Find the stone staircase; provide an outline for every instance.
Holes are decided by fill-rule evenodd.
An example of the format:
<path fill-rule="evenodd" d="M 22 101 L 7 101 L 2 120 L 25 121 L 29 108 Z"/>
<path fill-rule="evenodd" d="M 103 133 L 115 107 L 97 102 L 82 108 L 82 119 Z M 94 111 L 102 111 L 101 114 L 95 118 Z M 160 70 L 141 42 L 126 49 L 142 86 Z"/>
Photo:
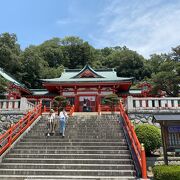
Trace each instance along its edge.
<path fill-rule="evenodd" d="M 102 115 L 101 117 L 95 116 L 76 116 L 69 119 L 66 131 L 65 138 L 63 138 L 59 135 L 58 130 L 54 136 L 46 137 L 45 134 L 46 130 L 45 121 L 45 117 L 41 118 L 37 124 L 31 129 L 29 133 L 14 146 L 4 158 L 0 166 L 0 179 L 19 179 L 27 180 L 32 179 L 98 179 L 96 180 L 105 179 L 121 179 L 125 180 L 130 179 L 136 179 L 134 167 L 124 136 L 123 130 L 118 124 L 116 115 Z"/>

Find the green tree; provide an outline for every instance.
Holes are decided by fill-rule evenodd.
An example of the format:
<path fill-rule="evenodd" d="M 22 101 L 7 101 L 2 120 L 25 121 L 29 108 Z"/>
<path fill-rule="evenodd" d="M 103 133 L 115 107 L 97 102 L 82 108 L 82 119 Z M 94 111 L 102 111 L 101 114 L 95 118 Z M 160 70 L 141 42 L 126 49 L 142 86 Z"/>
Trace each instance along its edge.
<path fill-rule="evenodd" d="M 41 87 L 41 85 L 39 81 L 39 79 L 43 78 L 42 76 L 45 69 L 48 68 L 48 63 L 41 58 L 40 54 L 35 46 L 30 46 L 30 47 L 25 49 L 21 57 L 23 66 L 22 77 L 22 82 L 28 86 L 28 87 L 33 88 L 37 88 Z"/>
<path fill-rule="evenodd" d="M 6 93 L 7 87 L 8 85 L 6 80 L 1 76 L 0 77 L 0 94 L 4 93 L 5 91 Z"/>
<path fill-rule="evenodd" d="M 17 38 L 15 34 L 4 33 L 0 35 L 0 67 L 4 69 L 6 71 L 13 75 L 17 78 L 18 78 L 18 71 L 20 70 L 21 66 L 20 60 L 19 58 L 20 52 L 21 54 L 20 46 L 17 42 Z"/>
<path fill-rule="evenodd" d="M 161 145 L 161 138 L 160 129 L 159 129 L 155 126 L 147 124 L 143 124 L 136 126 L 135 131 L 140 142 L 144 144 L 146 153 L 148 156 L 151 155 L 151 151 L 152 152 L 156 149 L 158 149 Z"/>
<path fill-rule="evenodd" d="M 144 78 L 144 77 L 148 75 L 149 77 L 149 72 L 147 75 L 144 68 L 144 64 L 145 58 L 144 60 L 143 56 L 139 55 L 137 52 L 130 50 L 126 47 L 120 48 L 122 47 L 115 47 L 110 55 L 108 56 L 107 57 L 104 63 L 106 67 L 116 68 L 118 77 L 119 76 L 130 77 L 134 77 L 138 80 L 140 80 Z"/>
<path fill-rule="evenodd" d="M 154 74 L 153 73 L 152 79 L 154 83 L 154 88 L 156 91 L 161 90 L 166 92 L 168 96 L 178 96 L 179 91 L 180 77 L 179 71 L 180 67 L 180 63 L 168 60 L 169 61 L 164 61 L 160 66 L 160 71 L 158 73 Z"/>
<path fill-rule="evenodd" d="M 56 96 L 53 100 L 53 108 L 58 108 L 58 116 L 60 111 L 61 108 L 65 108 L 68 104 L 68 100 L 63 96 Z"/>
<path fill-rule="evenodd" d="M 64 55 L 64 58 L 65 56 L 67 60 L 65 61 L 68 61 L 68 68 L 74 69 L 75 68 L 82 68 L 84 65 L 88 63 L 88 64 L 93 65 L 93 63 L 95 60 L 95 49 L 86 42 L 85 42 L 81 39 L 78 37 L 71 36 L 67 37 L 64 37 L 66 38 L 62 39 L 60 44 Z"/>
<path fill-rule="evenodd" d="M 163 62 L 166 61 L 167 57 L 167 55 L 163 54 L 160 55 L 154 54 L 152 55 L 151 55 L 149 60 L 147 62 L 150 68 L 152 73 L 158 73 L 160 71 L 160 67 Z"/>
<path fill-rule="evenodd" d="M 104 104 L 106 104 L 110 106 L 111 110 L 112 114 L 113 113 L 115 109 L 114 109 L 116 105 L 118 105 L 120 100 L 119 97 L 115 94 L 108 94 L 110 95 L 106 95 L 103 100 L 104 102 Z"/>
<path fill-rule="evenodd" d="M 56 68 L 50 67 L 46 67 L 42 70 L 41 74 L 41 78 L 44 79 L 55 78 L 60 77 L 63 71 L 64 71 L 64 67 L 62 66 L 60 66 Z"/>
<path fill-rule="evenodd" d="M 61 40 L 58 38 L 53 38 L 53 39 L 46 41 L 39 46 L 38 47 L 40 50 L 40 52 L 42 59 L 46 61 L 47 62 L 48 62 L 49 67 L 54 68 L 56 68 L 61 65 L 67 65 L 66 59 L 63 54 L 63 52 L 60 45 Z"/>
<path fill-rule="evenodd" d="M 171 55 L 172 59 L 178 62 L 180 62 L 180 45 L 174 48 L 172 48 L 172 52 L 173 51 Z"/>

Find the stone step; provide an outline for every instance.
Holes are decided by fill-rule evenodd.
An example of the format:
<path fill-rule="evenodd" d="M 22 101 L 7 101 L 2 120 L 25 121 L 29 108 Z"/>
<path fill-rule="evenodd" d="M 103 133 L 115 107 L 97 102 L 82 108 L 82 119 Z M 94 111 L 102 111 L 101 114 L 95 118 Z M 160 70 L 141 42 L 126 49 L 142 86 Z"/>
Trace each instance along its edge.
<path fill-rule="evenodd" d="M 101 127 L 99 126 L 104 127 L 102 126 L 106 127 L 105 126 L 107 127 L 107 125 L 110 126 L 114 127 L 114 128 L 118 127 L 116 126 L 119 125 L 119 121 L 90 121 L 92 122 L 84 121 L 69 121 L 65 123 L 69 126 L 77 126 L 75 127 L 83 126 L 87 126 L 85 127 L 92 126 L 96 126 L 97 128 L 97 126 Z M 36 124 L 38 124 L 38 126 L 43 126 L 47 124 L 49 122 L 47 121 L 40 121 Z M 60 121 L 56 121 L 57 124 L 60 124 Z M 121 127 L 120 125 L 119 127 Z"/>
<path fill-rule="evenodd" d="M 61 136 L 53 136 L 47 137 L 49 138 L 42 136 L 44 137 L 34 136 L 26 136 L 20 141 L 59 141 L 57 140 L 64 142 L 64 141 L 67 142 L 116 142 L 123 141 L 127 142 L 126 141 L 123 137 L 120 137 L 116 139 L 84 139 L 86 138 L 82 139 L 74 139 L 76 138 L 68 139 L 64 139 L 59 137 Z"/>
<path fill-rule="evenodd" d="M 134 166 L 131 164 L 97 164 L 49 164 L 31 163 L 20 163 L 22 164 L 16 163 L 1 163 L 0 166 L 0 170 L 1 168 L 6 169 L 40 169 L 67 169 L 71 170 L 72 169 L 80 169 L 85 170 L 83 169 L 92 170 L 126 170 L 134 170 Z"/>
<path fill-rule="evenodd" d="M 26 154 L 24 153 L 31 154 L 29 153 L 36 154 L 129 154 L 129 150 L 58 150 L 60 149 L 56 150 L 46 150 L 44 149 L 40 150 L 36 150 L 33 148 L 29 149 L 13 149 L 9 152 L 11 153 Z"/>
<path fill-rule="evenodd" d="M 55 176 L 56 175 L 61 175 L 68 176 L 66 175 L 85 176 L 133 176 L 135 175 L 135 171 L 131 170 L 82 170 L 70 169 L 72 170 L 66 169 L 50 169 L 46 170 L 42 169 L 27 169 L 29 170 L 23 169 L 7 169 L 3 168 L 5 169 L 0 169 L 0 174 L 3 175 L 11 174 L 14 175 L 49 175 L 47 176 L 51 175 Z"/>
<path fill-rule="evenodd" d="M 74 122 L 70 123 L 69 122 L 65 124 L 69 127 L 75 127 L 77 128 L 82 127 L 86 128 L 95 127 L 95 128 L 102 127 L 108 128 L 109 127 L 114 128 L 118 128 L 122 129 L 122 128 L 119 123 L 120 122 L 95 122 L 91 123 L 83 122 L 78 123 Z M 45 121 L 43 122 L 39 122 L 38 121 L 37 126 L 33 127 L 35 128 L 38 127 L 42 127 L 42 128 L 46 126 L 48 122 L 49 121 Z M 59 127 L 60 122 L 58 121 L 56 123 Z"/>
<path fill-rule="evenodd" d="M 3 159 L 3 163 L 30 163 L 37 164 L 35 163 L 52 164 L 133 164 L 133 163 L 132 159 L 90 159 L 87 157 L 88 159 L 57 159 L 53 159 L 45 158 L 47 159 L 41 158 L 37 158 L 7 158 Z"/>
<path fill-rule="evenodd" d="M 94 130 L 90 129 L 83 129 L 83 128 L 79 130 L 77 129 L 66 128 L 66 132 L 75 132 L 81 134 L 88 133 L 86 134 L 90 133 L 88 134 L 95 133 L 112 133 L 110 134 L 119 133 L 123 133 L 123 130 L 115 129 L 109 129 L 111 128 L 106 129 L 102 127 L 101 129 L 92 129 Z M 36 133 L 43 132 L 47 130 L 47 128 L 42 128 L 44 129 L 32 129 L 32 131 L 30 132 Z M 59 132 L 59 129 L 56 129 L 56 132 Z"/>
<path fill-rule="evenodd" d="M 119 128 L 123 129 L 122 128 L 121 126 L 119 126 L 119 122 L 117 120 L 116 122 L 114 121 L 115 122 L 111 121 L 103 122 L 103 125 L 101 121 L 99 122 L 89 122 L 91 123 L 81 121 L 79 122 L 67 122 L 66 125 L 70 127 L 78 127 L 76 128 L 81 127 L 98 127 L 96 128 L 100 127 Z M 48 121 L 43 121 L 45 122 L 38 122 L 38 126 L 33 127 L 33 128 L 40 127 L 45 127 Z M 59 126 L 60 122 L 58 121 L 56 121 Z"/>
<path fill-rule="evenodd" d="M 113 133 L 115 134 L 109 133 L 83 133 L 79 134 L 81 133 L 77 133 L 69 132 L 65 131 L 65 135 L 69 138 L 71 139 L 74 138 L 79 139 L 88 138 L 92 139 L 94 138 L 96 139 L 97 137 L 102 139 L 106 138 L 107 139 L 115 139 L 123 136 L 125 134 L 123 133 Z M 35 136 L 33 135 L 43 137 L 46 135 L 47 131 L 43 131 L 45 132 L 35 132 L 37 133 L 31 132 L 30 131 L 29 136 Z M 55 136 L 59 136 L 59 132 L 57 132 L 56 131 Z"/>
<path fill-rule="evenodd" d="M 90 121 L 92 122 L 86 121 L 68 121 L 66 124 L 69 126 L 75 126 L 77 127 L 82 126 L 86 127 L 85 126 L 87 127 L 92 126 L 98 127 L 97 126 L 101 127 L 99 126 L 103 127 L 104 125 L 104 127 L 111 126 L 115 128 L 116 127 L 118 127 L 115 125 L 119 125 L 119 121 Z M 47 120 L 45 121 L 40 121 L 38 122 L 38 126 L 42 126 L 42 127 L 47 124 L 48 121 Z M 58 125 L 59 123 L 59 121 L 55 121 L 57 122 Z"/>
<path fill-rule="evenodd" d="M 60 180 L 58 179 L 65 180 L 69 179 L 76 180 L 136 180 L 136 178 L 131 176 L 63 176 L 65 175 L 61 176 L 53 176 L 45 175 L 47 176 L 39 175 L 34 175 L 36 176 L 30 175 L 32 176 L 28 175 L 0 175 L 0 179 L 3 180 L 31 180 L 29 179 L 38 180 L 43 180 L 41 179 L 50 180 Z"/>
<path fill-rule="evenodd" d="M 124 146 L 128 144 L 125 142 L 53 142 L 47 141 L 49 142 L 18 142 L 18 145 L 21 146 L 45 146 L 43 147 L 48 146 L 71 146 L 69 145 L 74 146 Z"/>
<path fill-rule="evenodd" d="M 97 128 L 103 128 L 107 129 L 110 128 L 114 129 L 118 129 L 122 130 L 122 127 L 117 123 L 110 124 L 112 123 L 105 124 L 101 125 L 103 124 L 99 124 L 95 123 L 97 124 L 66 124 L 66 127 L 72 128 L 73 130 L 73 128 L 84 129 L 89 129 L 89 130 L 93 128 L 99 129 Z M 43 122 L 45 123 L 39 124 L 39 123 L 34 127 L 32 128 L 35 129 L 42 129 L 46 127 L 47 127 L 47 122 Z M 57 123 L 57 127 L 59 127 L 59 123 Z"/>
<path fill-rule="evenodd" d="M 106 129 L 103 128 L 99 129 L 93 129 L 95 130 L 89 129 L 82 129 L 80 130 L 76 129 L 76 130 L 69 128 L 67 128 L 66 131 L 67 133 L 71 133 L 72 131 L 72 133 L 85 134 L 85 133 L 88 134 L 93 134 L 91 133 L 96 134 L 100 134 L 104 133 L 109 134 L 120 134 L 118 133 L 122 134 L 123 132 L 122 130 L 114 129 L 108 129 L 110 128 Z M 40 129 L 34 130 L 34 128 L 31 132 L 39 134 L 40 133 L 46 132 L 47 130 L 47 128 L 43 128 L 45 129 Z M 59 129 L 54 130 L 57 132 L 59 132 Z"/>
<path fill-rule="evenodd" d="M 116 138 L 114 139 L 119 138 L 119 135 L 113 135 L 115 136 L 102 134 L 101 135 L 97 134 L 99 135 L 85 135 L 87 134 L 81 135 L 71 134 L 67 134 L 65 131 L 65 139 L 74 139 L 72 138 L 82 139 L 80 138 L 84 139 L 82 138 L 89 139 L 87 138 L 94 139 L 92 138 L 97 139 L 99 139 L 106 138 L 108 139 L 113 138 L 111 139 Z M 47 137 L 47 132 L 45 132 L 43 133 L 38 135 L 42 137 Z M 57 137 L 62 138 L 59 134 L 60 133 L 57 133 L 53 136 Z"/>
<path fill-rule="evenodd" d="M 126 146 L 71 146 L 73 145 L 67 146 L 27 146 L 25 145 L 21 146 L 23 145 L 19 146 L 21 145 L 16 145 L 14 149 L 36 149 L 34 150 L 38 149 L 38 150 L 42 149 L 46 150 L 44 149 L 49 150 L 47 149 L 52 150 L 73 150 L 71 149 L 76 150 L 126 150 L 129 148 Z"/>
<path fill-rule="evenodd" d="M 130 159 L 130 155 L 124 154 L 31 154 L 33 153 L 29 154 L 22 154 L 10 153 L 5 157 L 10 158 L 40 158 L 57 159 L 64 159 L 62 158 L 70 159 L 74 158 L 75 159 L 88 159 L 86 158 L 93 159 Z"/>
<path fill-rule="evenodd" d="M 67 138 L 65 139 L 115 139 L 119 138 L 120 140 L 120 138 L 125 139 L 121 134 L 120 136 L 117 132 L 117 134 L 113 134 L 101 133 L 102 134 L 98 133 L 86 133 L 84 132 L 83 134 L 75 133 L 71 132 L 69 133 L 65 131 L 65 135 Z M 46 132 L 38 133 L 32 133 L 28 134 L 31 136 L 35 135 L 36 136 L 43 137 L 41 138 L 46 137 L 48 131 L 44 131 Z M 61 137 L 59 132 L 55 132 L 55 134 L 51 136 L 53 136 L 61 138 Z"/>
<path fill-rule="evenodd" d="M 78 118 L 80 119 L 69 118 L 68 121 L 68 123 L 75 123 L 76 124 L 85 123 L 89 124 L 87 123 L 100 123 L 105 124 L 103 123 L 108 123 L 113 122 L 111 123 L 115 122 L 119 122 L 118 121 L 117 117 L 116 119 L 110 119 L 100 118 L 102 119 L 98 118 L 94 119 Z M 47 120 L 47 116 L 46 118 L 42 118 L 39 122 L 46 122 Z M 56 118 L 57 122 L 59 119 L 60 118 Z"/>

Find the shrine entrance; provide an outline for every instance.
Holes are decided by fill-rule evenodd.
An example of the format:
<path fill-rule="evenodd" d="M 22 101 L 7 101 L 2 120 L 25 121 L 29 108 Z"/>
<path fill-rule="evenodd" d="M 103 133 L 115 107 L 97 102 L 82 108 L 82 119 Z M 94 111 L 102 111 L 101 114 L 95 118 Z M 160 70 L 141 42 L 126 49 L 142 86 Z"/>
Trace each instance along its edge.
<path fill-rule="evenodd" d="M 84 96 L 79 96 L 79 112 L 95 112 L 96 110 L 96 96 L 86 95 L 82 95 Z"/>

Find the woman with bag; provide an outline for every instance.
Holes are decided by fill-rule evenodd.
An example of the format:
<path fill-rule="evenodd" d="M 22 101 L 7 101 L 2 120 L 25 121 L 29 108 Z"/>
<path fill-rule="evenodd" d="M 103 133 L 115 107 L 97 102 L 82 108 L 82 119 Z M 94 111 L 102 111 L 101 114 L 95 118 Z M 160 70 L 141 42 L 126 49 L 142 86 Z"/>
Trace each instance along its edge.
<path fill-rule="evenodd" d="M 66 123 L 68 119 L 68 116 L 64 108 L 62 108 L 59 115 L 59 118 L 60 122 L 59 120 L 60 132 L 60 136 L 61 134 L 63 139 L 65 136 L 65 131 Z"/>

